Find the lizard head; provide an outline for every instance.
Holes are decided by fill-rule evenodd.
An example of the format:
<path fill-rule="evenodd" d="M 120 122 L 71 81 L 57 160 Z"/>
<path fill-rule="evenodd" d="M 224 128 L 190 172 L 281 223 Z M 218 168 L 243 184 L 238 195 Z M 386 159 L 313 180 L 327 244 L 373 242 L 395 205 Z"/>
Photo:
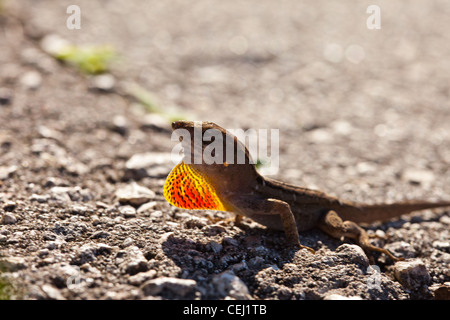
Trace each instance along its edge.
<path fill-rule="evenodd" d="M 185 120 L 172 122 L 172 128 L 178 135 L 184 150 L 184 155 L 183 162 L 188 164 L 198 171 L 206 175 L 211 181 L 220 182 L 221 185 L 227 185 L 231 188 L 237 186 L 253 179 L 256 172 L 255 166 L 247 149 L 232 133 L 212 122 L 202 121 L 186 121 Z"/>

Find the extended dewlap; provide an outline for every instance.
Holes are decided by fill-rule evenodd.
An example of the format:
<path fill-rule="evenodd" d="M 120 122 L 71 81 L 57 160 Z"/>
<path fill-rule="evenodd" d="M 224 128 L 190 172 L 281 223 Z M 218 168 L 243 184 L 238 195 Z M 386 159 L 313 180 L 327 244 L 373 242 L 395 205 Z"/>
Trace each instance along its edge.
<path fill-rule="evenodd" d="M 177 207 L 185 209 L 205 209 L 225 211 L 225 209 L 214 189 L 203 175 L 194 169 L 189 165 L 181 162 L 172 170 L 167 179 L 164 186 L 164 196 L 169 203 Z"/>

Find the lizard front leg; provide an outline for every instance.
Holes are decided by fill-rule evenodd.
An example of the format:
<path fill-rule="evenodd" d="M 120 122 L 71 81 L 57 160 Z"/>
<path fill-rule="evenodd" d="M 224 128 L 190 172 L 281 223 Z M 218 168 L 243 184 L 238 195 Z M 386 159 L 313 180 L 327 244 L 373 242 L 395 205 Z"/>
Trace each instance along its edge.
<path fill-rule="evenodd" d="M 316 252 L 311 248 L 300 244 L 298 231 L 294 215 L 293 214 L 288 203 L 275 199 L 268 199 L 257 197 L 254 195 L 241 195 L 230 197 L 227 199 L 237 214 L 246 216 L 272 229 L 283 229 L 289 243 L 308 250 L 313 253 Z"/>
<path fill-rule="evenodd" d="M 355 240 L 358 245 L 362 247 L 364 251 L 375 251 L 383 253 L 389 256 L 392 260 L 397 261 L 405 260 L 402 258 L 397 258 L 390 252 L 386 249 L 377 247 L 369 243 L 369 237 L 366 231 L 362 228 L 352 221 L 343 221 L 339 215 L 335 211 L 331 210 L 326 212 L 322 218 L 319 222 L 318 227 L 324 232 L 335 238 L 341 239 L 339 238 L 346 237 Z"/>

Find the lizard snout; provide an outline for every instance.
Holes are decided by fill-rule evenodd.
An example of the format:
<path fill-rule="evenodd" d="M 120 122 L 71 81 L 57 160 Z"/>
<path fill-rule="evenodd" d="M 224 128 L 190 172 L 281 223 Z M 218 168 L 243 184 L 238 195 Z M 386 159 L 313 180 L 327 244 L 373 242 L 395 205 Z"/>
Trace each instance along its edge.
<path fill-rule="evenodd" d="M 172 129 L 174 130 L 183 128 L 186 129 L 193 128 L 194 126 L 194 122 L 192 121 L 183 120 L 180 120 L 172 122 Z"/>
<path fill-rule="evenodd" d="M 182 123 L 185 121 L 176 121 L 172 122 L 172 126 L 171 124 L 173 130 L 174 130 L 178 129 L 182 127 Z"/>

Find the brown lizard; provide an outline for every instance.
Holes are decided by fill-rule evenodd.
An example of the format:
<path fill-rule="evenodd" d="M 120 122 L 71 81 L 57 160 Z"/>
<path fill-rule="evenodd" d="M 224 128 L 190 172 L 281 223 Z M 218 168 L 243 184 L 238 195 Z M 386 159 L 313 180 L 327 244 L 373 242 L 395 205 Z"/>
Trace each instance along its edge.
<path fill-rule="evenodd" d="M 170 204 L 187 209 L 208 209 L 235 212 L 237 222 L 243 215 L 271 229 L 284 230 L 289 243 L 314 252 L 314 250 L 300 244 L 298 231 L 305 231 L 316 227 L 333 237 L 340 239 L 345 237 L 352 239 L 366 251 L 377 251 L 387 255 L 395 261 L 402 259 L 394 256 L 388 250 L 370 244 L 367 232 L 357 224 L 388 220 L 415 211 L 450 206 L 450 201 L 433 202 L 421 201 L 411 201 L 389 204 L 363 204 L 340 200 L 324 193 L 280 182 L 260 175 L 252 161 L 248 150 L 236 137 L 221 127 L 211 122 L 175 121 L 172 125 L 173 130 L 184 128 L 189 135 L 183 142 L 184 152 L 183 160 L 169 174 L 164 187 L 164 195 Z M 212 163 L 203 157 L 212 139 L 201 139 L 200 148 L 194 144 L 194 135 L 199 132 L 203 136 L 209 129 L 218 137 L 222 137 L 222 154 L 214 154 L 216 162 Z M 245 163 L 238 163 L 238 153 L 244 154 Z M 195 153 L 201 151 L 201 162 L 195 160 Z M 231 141 L 233 149 L 226 149 L 227 142 Z M 233 151 L 233 155 L 226 155 L 229 150 Z M 191 150 L 186 154 L 186 147 Z"/>

